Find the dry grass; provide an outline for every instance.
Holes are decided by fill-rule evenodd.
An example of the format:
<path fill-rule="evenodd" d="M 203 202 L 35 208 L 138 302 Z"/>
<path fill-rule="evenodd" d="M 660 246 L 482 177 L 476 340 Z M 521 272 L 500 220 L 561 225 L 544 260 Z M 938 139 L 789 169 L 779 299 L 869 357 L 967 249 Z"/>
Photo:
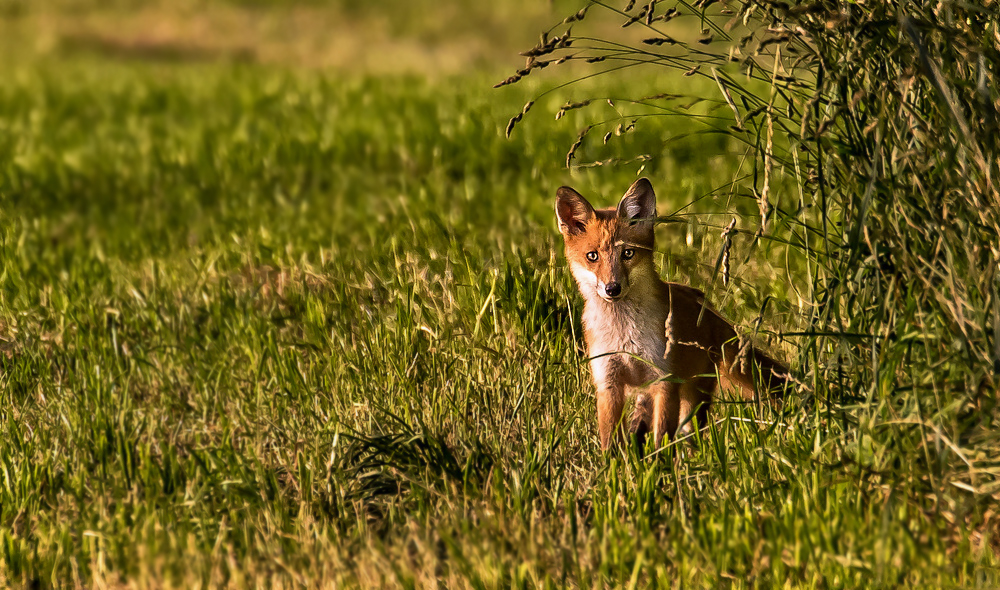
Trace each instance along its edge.
<path fill-rule="evenodd" d="M 366 72 L 373 74 L 413 73 L 447 75 L 477 70 L 498 71 L 556 14 L 550 2 L 531 2 L 432 4 L 428 2 L 387 2 L 375 7 L 297 3 L 264 9 L 239 3 L 159 0 L 123 6 L 78 5 L 69 10 L 64 3 L 54 1 L 33 3 L 0 18 L 0 48 L 46 55 L 69 55 L 87 52 L 110 58 L 176 61 L 244 61 L 281 66 Z"/>

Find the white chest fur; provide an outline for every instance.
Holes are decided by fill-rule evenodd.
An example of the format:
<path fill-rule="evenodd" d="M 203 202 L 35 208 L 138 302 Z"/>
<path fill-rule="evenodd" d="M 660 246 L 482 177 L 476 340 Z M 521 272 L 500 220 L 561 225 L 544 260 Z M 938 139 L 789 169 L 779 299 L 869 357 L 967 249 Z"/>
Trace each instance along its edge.
<path fill-rule="evenodd" d="M 666 342 L 664 321 L 668 310 L 657 308 L 666 306 L 652 305 L 647 301 L 625 299 L 617 302 L 589 301 L 584 308 L 583 320 L 587 335 L 588 351 L 595 380 L 602 382 L 612 365 L 623 365 L 630 374 L 644 374 L 653 378 L 671 372 L 668 362 L 664 357 Z"/>

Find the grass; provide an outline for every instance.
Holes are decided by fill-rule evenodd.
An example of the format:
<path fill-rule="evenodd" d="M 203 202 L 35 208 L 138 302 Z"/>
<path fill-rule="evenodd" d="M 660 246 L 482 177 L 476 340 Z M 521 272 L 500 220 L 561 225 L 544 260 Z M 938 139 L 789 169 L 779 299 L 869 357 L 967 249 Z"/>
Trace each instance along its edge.
<path fill-rule="evenodd" d="M 502 136 L 508 117 L 543 87 L 488 90 L 496 77 L 469 73 L 432 80 L 406 73 L 375 77 L 254 63 L 145 61 L 56 54 L 31 57 L 0 83 L 0 581 L 14 587 L 648 587 L 995 587 L 995 517 L 962 490 L 932 498 L 914 494 L 931 466 L 899 464 L 866 434 L 864 409 L 797 396 L 782 411 L 721 404 L 709 429 L 650 458 L 599 452 L 579 322 L 580 302 L 561 257 L 551 206 L 555 187 L 568 182 L 604 204 L 613 203 L 639 170 L 655 179 L 662 214 L 693 204 L 688 223 L 663 226 L 659 253 L 663 274 L 706 287 L 711 283 L 721 224 L 756 213 L 757 202 L 715 190 L 740 175 L 739 144 L 714 134 L 659 144 L 700 127 L 678 117 L 643 123 L 643 133 L 623 136 L 626 148 L 657 154 L 649 162 L 567 171 L 560 166 L 585 120 L 577 110 L 552 121 L 563 98 L 542 99 L 508 141 Z M 764 326 L 777 332 L 797 330 L 803 316 L 794 299 L 796 265 L 785 266 L 781 245 L 768 245 L 735 270 L 733 284 L 712 294 L 723 312 L 746 327 L 770 295 Z M 796 341 L 764 334 L 759 339 L 794 361 Z M 926 461 L 958 461 L 939 437 Z M 610 146 L 590 145 L 580 155 L 594 161 L 619 153 Z M 594 80 L 580 92 L 613 96 L 615 85 Z"/>

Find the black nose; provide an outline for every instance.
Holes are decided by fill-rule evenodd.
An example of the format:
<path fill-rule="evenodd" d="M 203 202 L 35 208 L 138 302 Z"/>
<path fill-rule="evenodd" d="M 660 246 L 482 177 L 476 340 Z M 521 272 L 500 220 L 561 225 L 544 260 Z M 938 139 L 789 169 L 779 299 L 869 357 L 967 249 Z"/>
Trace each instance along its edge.
<path fill-rule="evenodd" d="M 610 297 L 618 297 L 621 293 L 621 285 L 616 282 L 606 284 L 605 288 L 606 294 Z"/>

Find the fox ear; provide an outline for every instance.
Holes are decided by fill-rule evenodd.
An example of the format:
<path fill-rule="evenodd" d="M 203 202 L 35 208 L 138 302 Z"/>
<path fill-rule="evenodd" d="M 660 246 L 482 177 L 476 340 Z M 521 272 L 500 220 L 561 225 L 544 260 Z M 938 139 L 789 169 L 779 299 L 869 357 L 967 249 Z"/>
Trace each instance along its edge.
<path fill-rule="evenodd" d="M 617 208 L 617 212 L 620 217 L 626 219 L 637 219 L 652 218 L 656 216 L 656 201 L 653 189 L 648 179 L 644 178 L 640 178 L 632 184 L 621 200 Z"/>
<path fill-rule="evenodd" d="M 564 186 L 557 190 L 557 198 L 555 207 L 561 233 L 565 236 L 575 235 L 585 233 L 588 224 L 596 217 L 594 209 L 585 198 L 572 188 Z"/>

